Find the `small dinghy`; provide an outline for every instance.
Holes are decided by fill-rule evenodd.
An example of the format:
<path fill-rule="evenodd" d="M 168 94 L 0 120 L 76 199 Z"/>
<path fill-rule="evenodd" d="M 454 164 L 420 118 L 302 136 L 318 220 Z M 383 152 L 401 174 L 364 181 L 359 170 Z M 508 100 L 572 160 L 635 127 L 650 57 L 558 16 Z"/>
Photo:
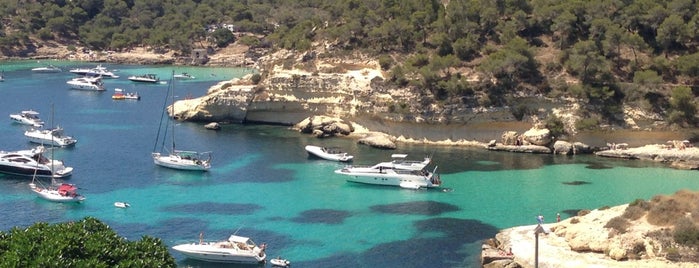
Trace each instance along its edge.
<path fill-rule="evenodd" d="M 114 206 L 120 208 L 125 208 L 130 207 L 130 204 L 129 204 L 125 202 L 116 202 L 115 201 Z"/>
<path fill-rule="evenodd" d="M 310 155 L 324 159 L 328 160 L 335 161 L 345 162 L 352 161 L 353 156 L 336 148 L 330 148 L 318 146 L 310 145 L 306 145 L 305 149 L 308 153 Z"/>
<path fill-rule="evenodd" d="M 270 259 L 270 264 L 271 262 L 272 266 L 279 267 L 289 267 L 291 264 L 291 262 L 285 259 L 280 258 L 282 257 L 276 257 L 278 258 Z"/>

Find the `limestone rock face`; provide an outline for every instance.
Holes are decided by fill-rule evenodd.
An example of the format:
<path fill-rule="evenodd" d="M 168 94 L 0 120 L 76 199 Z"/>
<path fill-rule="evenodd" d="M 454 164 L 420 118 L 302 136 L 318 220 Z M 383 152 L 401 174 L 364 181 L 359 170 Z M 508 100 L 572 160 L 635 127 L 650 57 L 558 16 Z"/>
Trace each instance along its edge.
<path fill-rule="evenodd" d="M 552 143 L 553 138 L 551 135 L 550 130 L 545 128 L 537 128 L 535 127 L 522 134 L 523 139 L 530 144 L 534 145 L 543 146 L 547 146 Z"/>
<path fill-rule="evenodd" d="M 592 149 L 589 145 L 579 142 L 570 143 L 569 141 L 556 140 L 553 145 L 553 150 L 554 154 L 568 155 L 587 154 L 592 153 Z"/>
<path fill-rule="evenodd" d="M 502 144 L 507 145 L 516 145 L 518 137 L 518 133 L 515 131 L 507 131 L 503 133 L 501 137 Z"/>
<path fill-rule="evenodd" d="M 570 143 L 566 141 L 560 141 L 560 140 L 555 142 L 553 146 L 553 150 L 554 154 L 559 154 L 566 155 L 573 154 L 573 145 Z"/>
<path fill-rule="evenodd" d="M 378 148 L 385 149 L 396 149 L 395 137 L 383 133 L 377 132 L 372 132 L 367 134 L 362 138 L 358 140 L 358 143 L 367 145 Z"/>
<path fill-rule="evenodd" d="M 343 121 L 342 119 L 325 116 L 313 116 L 305 119 L 293 126 L 293 128 L 303 133 L 308 133 L 312 134 L 317 137 L 330 137 L 340 135 L 348 135 L 354 131 L 351 125 Z"/>
<path fill-rule="evenodd" d="M 174 114 L 170 112 L 173 110 L 168 107 L 168 113 L 173 116 L 181 120 L 194 121 L 203 121 L 210 122 L 212 121 L 240 123 L 246 121 L 248 106 L 254 96 L 254 85 L 245 84 L 245 78 L 239 80 L 222 82 L 210 88 L 207 95 L 197 98 L 177 101 L 174 105 Z"/>

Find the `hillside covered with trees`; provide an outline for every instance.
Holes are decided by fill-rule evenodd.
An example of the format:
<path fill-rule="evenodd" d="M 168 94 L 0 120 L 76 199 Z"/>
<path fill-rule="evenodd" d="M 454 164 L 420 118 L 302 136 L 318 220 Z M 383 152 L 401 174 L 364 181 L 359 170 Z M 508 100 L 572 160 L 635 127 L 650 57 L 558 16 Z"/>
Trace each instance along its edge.
<path fill-rule="evenodd" d="M 6 56 L 21 56 L 45 43 L 54 42 L 98 50 L 124 50 L 139 46 L 187 53 L 195 48 L 224 47 L 234 42 L 250 46 L 306 52 L 318 47 L 325 47 L 327 52 L 319 57 L 348 56 L 358 52 L 376 58 L 388 74 L 387 85 L 422 92 L 443 105 L 490 106 L 508 106 L 519 119 L 534 111 L 515 102 L 515 96 L 567 97 L 581 100 L 588 112 L 577 125 L 578 129 L 593 128 L 603 123 L 622 123 L 623 106 L 632 106 L 660 116 L 670 123 L 685 127 L 696 127 L 699 63 L 699 3 L 691 0 L 487 0 L 252 0 L 248 1 L 132 0 L 14 1 L 0 0 L 0 52 Z M 212 25 L 234 25 L 233 31 L 224 28 L 212 29 Z"/>

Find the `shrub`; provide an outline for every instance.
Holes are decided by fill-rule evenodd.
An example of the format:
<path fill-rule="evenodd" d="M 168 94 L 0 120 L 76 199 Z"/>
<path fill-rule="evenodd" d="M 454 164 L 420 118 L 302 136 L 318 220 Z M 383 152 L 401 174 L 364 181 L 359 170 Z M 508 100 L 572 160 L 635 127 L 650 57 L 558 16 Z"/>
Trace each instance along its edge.
<path fill-rule="evenodd" d="M 252 75 L 251 80 L 253 84 L 257 84 L 261 81 L 262 77 L 259 73 L 256 73 Z"/>
<path fill-rule="evenodd" d="M 681 256 L 680 252 L 677 248 L 671 247 L 673 248 L 669 248 L 665 249 L 666 256 L 666 260 L 667 259 L 671 261 L 680 261 L 682 256 Z"/>
<path fill-rule="evenodd" d="M 521 121 L 524 117 L 526 115 L 531 112 L 529 110 L 529 108 L 524 104 L 520 103 L 511 107 L 511 111 L 514 117 L 519 121 Z"/>
<path fill-rule="evenodd" d="M 684 204 L 670 197 L 661 196 L 657 196 L 652 199 L 653 206 L 650 209 L 648 213 L 648 222 L 655 225 L 668 225 L 674 222 L 678 218 L 683 217 L 686 211 L 690 211 L 686 208 L 687 204 Z"/>
<path fill-rule="evenodd" d="M 623 217 L 630 220 L 636 220 L 641 218 L 646 212 L 646 210 L 639 206 L 628 206 L 622 215 L 622 217 Z"/>
<path fill-rule="evenodd" d="M 578 210 L 577 216 L 584 216 L 590 213 L 591 211 L 588 209 L 584 209 L 579 211 Z"/>
<path fill-rule="evenodd" d="M 611 219 L 604 227 L 613 229 L 619 232 L 620 233 L 625 233 L 630 226 L 630 222 L 626 219 L 622 217 L 618 216 Z"/>
<path fill-rule="evenodd" d="M 378 59 L 380 65 L 382 70 L 389 70 L 393 64 L 393 59 L 388 55 L 381 55 Z"/>
<path fill-rule="evenodd" d="M 552 115 L 545 120 L 545 127 L 549 129 L 552 136 L 557 138 L 566 133 L 565 129 L 565 125 L 561 119 L 554 115 Z"/>
<path fill-rule="evenodd" d="M 571 219 L 570 222 L 572 224 L 576 224 L 580 222 L 579 218 L 575 217 Z"/>
<path fill-rule="evenodd" d="M 576 128 L 580 130 L 592 130 L 597 128 L 600 124 L 598 119 L 596 118 L 585 118 L 576 122 Z"/>
<path fill-rule="evenodd" d="M 257 47 L 259 46 L 261 42 L 260 41 L 257 37 L 253 36 L 246 35 L 239 38 L 238 42 L 244 45 L 251 47 Z"/>
<path fill-rule="evenodd" d="M 688 218 L 682 216 L 675 224 L 675 228 L 673 234 L 673 239 L 679 244 L 695 247 L 695 246 L 699 246 L 699 227 L 693 222 Z"/>

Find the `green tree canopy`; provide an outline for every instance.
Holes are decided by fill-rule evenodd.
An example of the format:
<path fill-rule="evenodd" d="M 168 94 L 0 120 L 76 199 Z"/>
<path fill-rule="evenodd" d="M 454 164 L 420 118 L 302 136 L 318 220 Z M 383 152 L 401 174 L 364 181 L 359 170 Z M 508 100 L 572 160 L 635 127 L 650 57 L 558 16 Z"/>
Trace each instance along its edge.
<path fill-rule="evenodd" d="M 119 236 L 105 224 L 94 218 L 88 217 L 80 221 L 52 224 L 40 222 L 26 228 L 14 228 L 8 232 L 0 232 L 0 267 L 176 267 L 176 262 L 160 239 L 146 236 L 137 241 L 129 241 Z"/>

